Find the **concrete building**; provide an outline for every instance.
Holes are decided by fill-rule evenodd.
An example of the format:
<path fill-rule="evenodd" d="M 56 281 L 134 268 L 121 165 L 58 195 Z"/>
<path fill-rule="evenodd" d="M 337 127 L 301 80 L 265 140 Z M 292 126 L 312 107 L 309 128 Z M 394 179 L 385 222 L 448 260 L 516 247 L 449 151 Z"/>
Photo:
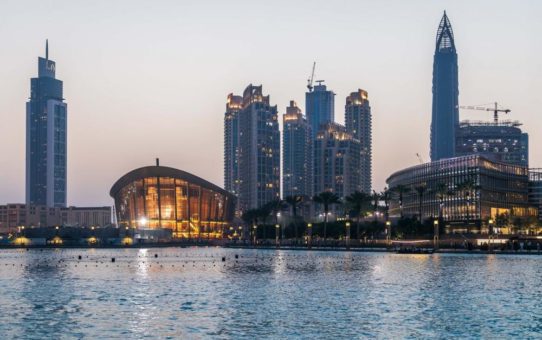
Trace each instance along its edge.
<path fill-rule="evenodd" d="M 542 168 L 529 169 L 529 202 L 538 208 L 539 213 L 538 214 L 540 220 L 542 220 Z"/>
<path fill-rule="evenodd" d="M 241 108 L 235 113 L 238 135 L 238 140 L 230 143 L 238 147 L 236 152 L 229 151 L 225 158 L 226 172 L 236 168 L 233 175 L 225 174 L 225 178 L 231 176 L 232 180 L 226 186 L 232 191 L 237 190 L 237 212 L 240 213 L 249 209 L 259 207 L 273 200 L 280 198 L 280 135 L 277 111 L 277 107 L 270 105 L 269 96 L 264 96 L 262 92 L 262 86 L 255 86 L 251 84 L 243 91 Z M 233 179 L 238 175 L 238 183 Z M 230 131 L 235 131 L 233 126 Z"/>
<path fill-rule="evenodd" d="M 316 81 L 319 83 L 312 89 L 306 93 L 306 117 L 312 131 L 312 138 L 314 139 L 319 130 L 321 125 L 331 122 L 334 122 L 334 101 L 335 93 L 326 89 L 328 88 L 321 83 L 324 81 Z"/>
<path fill-rule="evenodd" d="M 507 121 L 488 122 L 472 121 L 462 121 L 456 131 L 456 141 L 455 152 L 456 156 L 464 156 L 474 154 L 478 154 L 495 161 L 524 166 L 528 167 L 529 163 L 529 151 L 528 134 L 523 132 L 520 128 L 521 124 L 519 122 Z"/>
<path fill-rule="evenodd" d="M 458 102 L 458 62 L 453 32 L 450 22 L 445 12 L 440 22 L 437 33 L 433 67 L 433 82 L 432 91 L 433 95 L 432 108 L 432 114 L 430 144 L 431 160 L 436 161 L 441 159 L 454 157 L 455 135 L 455 130 L 459 123 Z"/>
<path fill-rule="evenodd" d="M 31 78 L 31 94 L 26 106 L 26 205 L 43 205 L 49 207 L 65 207 L 67 200 L 66 194 L 67 190 L 67 107 L 63 97 L 63 82 L 55 78 L 56 63 L 49 59 L 47 42 L 45 58 L 38 57 L 38 78 Z"/>
<path fill-rule="evenodd" d="M 356 191 L 361 191 L 361 146 L 359 140 L 355 139 L 352 134 L 348 133 L 345 127 L 336 123 L 328 123 L 322 127 L 318 133 L 314 142 L 314 193 L 317 194 L 326 191 L 331 191 L 340 197 L 344 197 Z"/>
<path fill-rule="evenodd" d="M 286 112 L 283 116 L 283 145 L 282 149 L 283 153 L 283 183 L 282 187 L 283 191 L 283 197 L 294 196 L 294 195 L 312 197 L 313 193 L 313 165 L 312 142 L 312 136 L 311 127 L 294 101 L 290 101 L 290 105 L 286 108 Z"/>
<path fill-rule="evenodd" d="M 359 140 L 360 144 L 360 169 L 361 191 L 367 193 L 371 193 L 372 187 L 372 122 L 371 109 L 368 98 L 368 93 L 361 89 L 352 93 L 346 98 L 345 113 L 345 124 L 347 132 L 351 134 L 353 138 Z"/>
<path fill-rule="evenodd" d="M 100 227 L 111 225 L 111 207 L 67 207 L 63 208 L 59 207 L 49 207 L 45 206 L 20 204 L 15 203 L 13 204 L 0 205 L 0 233 L 8 233 L 17 231 L 18 227 L 47 227 L 60 225 L 64 226 L 85 227 L 95 226 Z"/>
<path fill-rule="evenodd" d="M 236 96 L 231 93 L 227 96 L 226 112 L 224 118 L 224 183 L 225 189 L 235 195 L 239 195 L 239 185 L 240 184 L 239 171 L 239 112 L 242 108 L 243 104 L 243 98 L 240 96 Z"/>

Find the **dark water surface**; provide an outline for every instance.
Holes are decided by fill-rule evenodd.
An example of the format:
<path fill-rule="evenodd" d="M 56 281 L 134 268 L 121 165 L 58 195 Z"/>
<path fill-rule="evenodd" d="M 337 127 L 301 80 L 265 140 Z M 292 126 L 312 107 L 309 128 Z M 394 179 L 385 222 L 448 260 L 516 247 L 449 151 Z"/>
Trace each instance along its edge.
<path fill-rule="evenodd" d="M 542 338 L 542 257 L 525 255 L 455 255 L 449 254 L 413 255 L 374 253 L 318 252 L 206 248 L 163 248 L 159 249 L 21 250 L 0 250 L 0 338 L 185 338 L 189 339 L 338 338 Z"/>

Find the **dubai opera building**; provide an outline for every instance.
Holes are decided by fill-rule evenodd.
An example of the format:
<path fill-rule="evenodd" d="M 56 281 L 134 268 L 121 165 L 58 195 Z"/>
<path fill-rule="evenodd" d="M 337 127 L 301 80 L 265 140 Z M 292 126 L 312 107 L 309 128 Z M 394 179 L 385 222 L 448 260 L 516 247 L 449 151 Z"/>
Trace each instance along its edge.
<path fill-rule="evenodd" d="M 144 231 L 169 229 L 174 238 L 222 238 L 224 228 L 230 224 L 234 216 L 235 197 L 223 189 L 203 179 L 184 171 L 168 167 L 160 166 L 157 159 L 157 165 L 144 167 L 133 170 L 123 176 L 111 187 L 110 194 L 115 202 L 116 215 L 119 227 L 125 227 Z"/>

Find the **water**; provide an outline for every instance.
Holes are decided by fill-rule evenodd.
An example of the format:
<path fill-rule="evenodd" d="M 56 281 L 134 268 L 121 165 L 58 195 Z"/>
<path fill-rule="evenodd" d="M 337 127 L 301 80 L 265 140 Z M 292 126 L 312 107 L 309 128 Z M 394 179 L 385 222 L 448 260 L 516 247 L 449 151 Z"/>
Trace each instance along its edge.
<path fill-rule="evenodd" d="M 229 339 L 302 338 L 307 339 L 354 338 L 542 338 L 542 256 L 523 255 L 453 255 L 449 254 L 413 255 L 374 253 L 318 252 L 206 248 L 160 248 L 162 249 L 30 250 L 0 250 L 0 338 L 146 338 Z"/>

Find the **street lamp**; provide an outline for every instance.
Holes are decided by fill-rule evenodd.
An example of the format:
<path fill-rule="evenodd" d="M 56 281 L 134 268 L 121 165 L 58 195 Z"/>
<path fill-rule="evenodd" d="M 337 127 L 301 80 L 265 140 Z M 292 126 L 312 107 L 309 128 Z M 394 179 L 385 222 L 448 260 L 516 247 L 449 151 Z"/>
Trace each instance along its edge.
<path fill-rule="evenodd" d="M 280 225 L 278 224 L 275 225 L 276 230 L 275 237 L 276 235 L 275 242 L 276 240 L 275 244 L 276 242 L 276 247 L 279 247 L 279 241 Z"/>
<path fill-rule="evenodd" d="M 489 219 L 488 224 L 488 251 L 491 252 L 492 252 L 492 248 L 493 232 L 493 227 L 494 221 L 493 219 Z"/>
<path fill-rule="evenodd" d="M 386 221 L 386 235 L 388 247 L 390 245 L 391 241 L 391 221 L 387 220 L 389 221 Z"/>
<path fill-rule="evenodd" d="M 257 239 L 257 226 L 255 223 L 253 226 L 253 239 L 254 245 L 256 245 Z"/>
<path fill-rule="evenodd" d="M 347 250 L 348 249 L 350 249 L 350 240 L 351 228 L 351 224 L 348 220 L 345 224 L 346 228 L 346 234 L 345 241 Z"/>
<path fill-rule="evenodd" d="M 312 245 L 312 223 L 308 223 L 307 226 L 307 230 L 308 238 L 307 243 L 308 249 L 311 249 Z"/>
<path fill-rule="evenodd" d="M 439 245 L 439 220 L 437 219 L 435 219 L 433 223 L 434 225 L 434 249 L 438 249 Z"/>

